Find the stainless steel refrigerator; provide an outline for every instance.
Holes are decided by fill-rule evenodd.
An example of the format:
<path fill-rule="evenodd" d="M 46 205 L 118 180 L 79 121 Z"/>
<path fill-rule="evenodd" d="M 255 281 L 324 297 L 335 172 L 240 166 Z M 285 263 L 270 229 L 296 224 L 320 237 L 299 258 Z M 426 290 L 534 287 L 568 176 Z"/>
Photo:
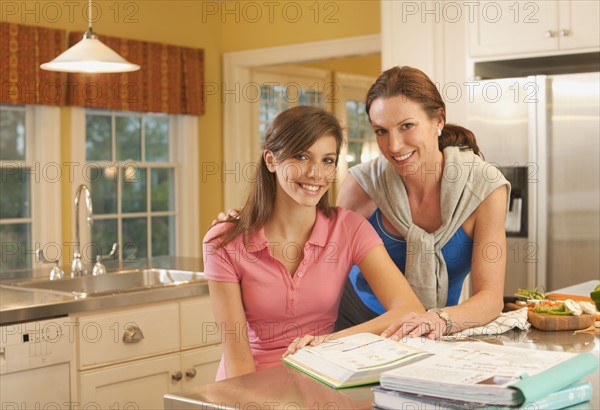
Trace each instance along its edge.
<path fill-rule="evenodd" d="M 544 286 L 546 290 L 557 289 L 600 277 L 600 72 L 497 79 L 474 82 L 470 87 L 470 98 L 467 111 L 469 128 L 475 133 L 479 146 L 487 161 L 497 164 L 513 186 L 506 226 L 507 230 L 507 261 L 505 294 L 510 295 L 518 288 Z"/>

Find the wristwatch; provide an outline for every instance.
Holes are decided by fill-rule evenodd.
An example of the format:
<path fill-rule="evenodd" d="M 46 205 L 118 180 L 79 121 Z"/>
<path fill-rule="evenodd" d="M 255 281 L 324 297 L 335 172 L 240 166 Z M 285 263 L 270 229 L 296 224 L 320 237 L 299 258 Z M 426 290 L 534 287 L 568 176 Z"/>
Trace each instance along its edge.
<path fill-rule="evenodd" d="M 437 314 L 440 318 L 444 320 L 446 324 L 446 328 L 443 334 L 445 336 L 450 334 L 452 329 L 453 323 L 448 313 L 438 308 L 432 308 L 434 309 L 429 309 L 428 312 L 433 312 Z"/>

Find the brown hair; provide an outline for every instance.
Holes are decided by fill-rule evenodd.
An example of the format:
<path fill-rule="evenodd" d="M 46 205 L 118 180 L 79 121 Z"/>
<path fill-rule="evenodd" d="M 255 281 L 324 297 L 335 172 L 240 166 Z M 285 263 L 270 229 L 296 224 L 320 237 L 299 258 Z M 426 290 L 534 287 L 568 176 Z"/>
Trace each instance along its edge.
<path fill-rule="evenodd" d="M 263 149 L 271 151 L 278 161 L 283 161 L 307 150 L 320 138 L 324 136 L 333 136 L 336 141 L 336 165 L 338 160 L 340 151 L 343 141 L 343 135 L 341 125 L 333 115 L 320 108 L 309 106 L 295 106 L 280 113 L 270 125 L 267 130 Z M 223 238 L 217 249 L 231 242 L 241 233 L 247 235 L 262 228 L 272 213 L 275 202 L 277 181 L 275 173 L 270 172 L 261 154 L 256 173 L 251 185 L 249 195 L 237 218 L 227 221 L 234 223 L 229 229 L 211 239 Z M 329 217 L 334 211 L 329 203 L 329 193 L 325 193 L 316 206 Z"/>
<path fill-rule="evenodd" d="M 441 114 L 445 125 L 439 138 L 439 147 L 442 151 L 445 147 L 452 146 L 470 149 L 477 155 L 483 156 L 478 147 L 475 136 L 471 131 L 458 125 L 446 123 L 446 111 L 445 104 L 436 86 L 425 73 L 415 68 L 405 66 L 401 67 L 394 67 L 383 72 L 369 90 L 366 99 L 366 111 L 368 116 L 372 104 L 376 99 L 393 97 L 402 95 L 411 100 L 420 103 L 430 119 L 436 119 Z"/>

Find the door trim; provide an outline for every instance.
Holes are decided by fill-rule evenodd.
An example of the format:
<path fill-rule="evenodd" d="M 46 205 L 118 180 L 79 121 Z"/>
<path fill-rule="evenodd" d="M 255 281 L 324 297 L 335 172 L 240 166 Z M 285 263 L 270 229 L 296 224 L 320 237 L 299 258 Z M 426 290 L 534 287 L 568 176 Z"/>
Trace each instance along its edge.
<path fill-rule="evenodd" d="M 366 55 L 381 52 L 381 34 L 375 34 L 338 39 L 226 53 L 223 56 L 223 82 L 219 88 L 223 105 L 223 148 L 222 181 L 224 185 L 224 200 L 225 208 L 239 208 L 243 203 L 246 191 L 240 188 L 240 184 L 246 184 L 252 177 L 254 168 L 251 143 L 251 139 L 248 133 L 248 124 L 250 124 L 252 101 L 256 101 L 257 86 L 251 83 L 251 69 L 256 67 L 280 64 L 290 64 L 327 59 Z"/>

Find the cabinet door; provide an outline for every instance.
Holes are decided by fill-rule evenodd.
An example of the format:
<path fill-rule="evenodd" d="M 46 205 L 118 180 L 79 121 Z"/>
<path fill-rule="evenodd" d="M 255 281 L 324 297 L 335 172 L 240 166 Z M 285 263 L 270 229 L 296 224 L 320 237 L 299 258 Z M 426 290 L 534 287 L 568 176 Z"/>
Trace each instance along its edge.
<path fill-rule="evenodd" d="M 134 362 L 121 364 L 100 369 L 79 372 L 80 384 L 80 408 L 127 409 L 135 410 L 140 409 L 163 409 L 163 395 L 180 390 L 181 385 L 178 374 L 180 370 L 180 354 L 172 354 L 156 358 L 147 359 Z"/>
<path fill-rule="evenodd" d="M 183 375 L 183 389 L 189 389 L 199 385 L 210 383 L 214 382 L 218 367 L 220 362 L 222 351 L 219 345 L 195 349 L 181 354 L 181 367 Z"/>
<path fill-rule="evenodd" d="M 79 364 L 78 368 L 81 369 L 165 353 L 178 351 L 180 347 L 179 306 L 176 302 L 150 306 L 78 317 L 79 331 Z M 132 337 L 124 339 L 125 333 Z"/>
<path fill-rule="evenodd" d="M 526 52 L 535 52 L 554 51 L 558 50 L 558 6 L 556 1 L 545 0 L 543 1 L 488 1 L 472 2 L 466 11 L 469 20 L 470 32 L 470 52 L 472 57 L 518 54 Z"/>
<path fill-rule="evenodd" d="M 559 26 L 559 38 L 561 50 L 585 48 L 596 48 L 600 46 L 600 26 L 599 22 L 600 10 L 600 2 L 597 0 L 578 0 L 576 1 L 563 1 L 559 2 L 560 19 Z"/>
<path fill-rule="evenodd" d="M 180 302 L 181 330 L 181 347 L 183 349 L 214 344 L 221 342 L 219 326 L 215 321 L 209 296 L 207 296 Z"/>

